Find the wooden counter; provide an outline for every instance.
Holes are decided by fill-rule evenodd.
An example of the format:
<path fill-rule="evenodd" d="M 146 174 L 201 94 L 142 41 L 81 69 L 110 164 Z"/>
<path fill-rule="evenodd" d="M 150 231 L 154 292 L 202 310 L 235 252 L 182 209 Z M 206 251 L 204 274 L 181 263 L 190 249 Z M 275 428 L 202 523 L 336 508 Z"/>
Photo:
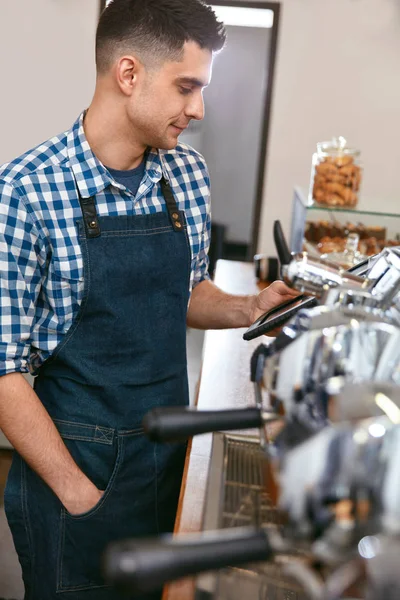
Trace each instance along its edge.
<path fill-rule="evenodd" d="M 253 385 L 250 381 L 250 359 L 254 350 L 261 342 L 259 338 L 249 342 L 243 341 L 242 336 L 245 329 L 232 329 L 228 330 L 206 331 L 203 352 L 203 362 L 196 406 L 201 410 L 210 410 L 246 407 L 255 403 Z M 202 529 L 202 520 L 212 441 L 212 434 L 207 434 L 194 437 L 188 449 L 175 529 L 175 533 L 198 532 Z M 224 291 L 235 294 L 255 294 L 263 288 L 257 284 L 254 274 L 254 267 L 252 263 L 248 263 L 220 260 L 217 264 L 215 283 Z M 162 600 L 192 600 L 194 593 L 194 583 L 191 578 L 169 585 L 165 592 Z"/>

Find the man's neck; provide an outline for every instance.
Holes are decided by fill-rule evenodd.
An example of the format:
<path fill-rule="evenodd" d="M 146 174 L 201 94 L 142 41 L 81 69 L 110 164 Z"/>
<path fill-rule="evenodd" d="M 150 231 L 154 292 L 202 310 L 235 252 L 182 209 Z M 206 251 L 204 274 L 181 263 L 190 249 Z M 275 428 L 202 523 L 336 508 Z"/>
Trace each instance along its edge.
<path fill-rule="evenodd" d="M 100 105 L 94 100 L 85 114 L 84 123 L 84 129 L 86 138 L 93 152 L 102 164 L 117 170 L 128 170 L 139 166 L 143 159 L 146 148 L 142 144 L 135 142 L 134 136 L 127 136 L 127 130 L 126 123 L 122 123 L 117 115 L 117 111 L 108 110 L 107 107 Z"/>

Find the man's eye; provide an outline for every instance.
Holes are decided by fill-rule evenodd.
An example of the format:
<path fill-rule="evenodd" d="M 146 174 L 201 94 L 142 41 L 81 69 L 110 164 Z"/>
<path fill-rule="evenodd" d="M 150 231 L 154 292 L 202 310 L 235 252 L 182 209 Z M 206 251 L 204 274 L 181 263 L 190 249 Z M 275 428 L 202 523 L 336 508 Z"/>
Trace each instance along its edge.
<path fill-rule="evenodd" d="M 180 87 L 180 93 L 183 95 L 188 95 L 193 91 L 191 90 L 193 89 L 189 88 Z"/>

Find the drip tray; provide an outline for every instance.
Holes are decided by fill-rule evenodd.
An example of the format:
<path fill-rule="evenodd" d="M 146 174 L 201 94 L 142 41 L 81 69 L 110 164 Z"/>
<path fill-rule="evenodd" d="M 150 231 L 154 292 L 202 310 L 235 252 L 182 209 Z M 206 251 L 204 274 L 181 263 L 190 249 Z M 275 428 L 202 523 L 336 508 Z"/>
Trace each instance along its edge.
<path fill-rule="evenodd" d="M 260 446 L 259 438 L 232 434 L 216 433 L 213 437 L 213 444 L 203 522 L 203 530 L 210 530 L 248 526 L 279 526 L 279 514 L 268 492 L 269 488 L 266 478 L 269 471 L 266 457 Z M 228 568 L 198 577 L 196 587 L 196 600 L 282 600 L 306 600 L 305 595 L 297 584 L 282 573 L 282 567 L 268 562 L 254 565 L 245 565 L 241 568 Z"/>

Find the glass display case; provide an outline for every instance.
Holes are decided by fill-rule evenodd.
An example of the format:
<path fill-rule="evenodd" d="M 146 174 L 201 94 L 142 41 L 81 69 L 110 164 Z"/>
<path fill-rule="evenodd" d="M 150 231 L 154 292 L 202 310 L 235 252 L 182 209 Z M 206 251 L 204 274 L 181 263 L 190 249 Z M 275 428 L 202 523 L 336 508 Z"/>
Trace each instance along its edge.
<path fill-rule="evenodd" d="M 390 201 L 386 201 L 382 198 L 368 199 L 361 197 L 356 207 L 324 206 L 316 203 L 310 198 L 309 191 L 299 187 L 295 187 L 293 200 L 290 242 L 292 252 L 299 252 L 306 250 L 311 253 L 328 255 L 332 253 L 340 253 L 344 251 L 350 234 L 352 238 L 358 236 L 358 251 L 365 256 L 377 254 L 383 247 L 400 245 L 400 199 Z"/>

